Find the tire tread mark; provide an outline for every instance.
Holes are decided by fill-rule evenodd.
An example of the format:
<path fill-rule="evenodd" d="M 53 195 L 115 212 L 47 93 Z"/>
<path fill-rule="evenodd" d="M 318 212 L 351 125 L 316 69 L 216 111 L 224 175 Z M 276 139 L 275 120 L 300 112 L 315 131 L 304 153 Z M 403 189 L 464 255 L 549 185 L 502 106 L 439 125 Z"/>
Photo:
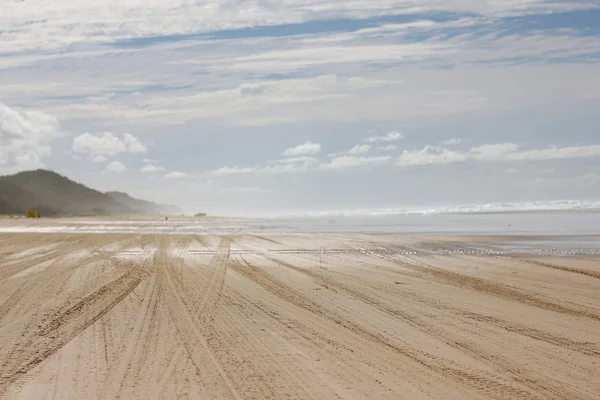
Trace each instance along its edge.
<path fill-rule="evenodd" d="M 160 380 L 153 385 L 148 393 L 148 399 L 153 400 L 160 400 L 162 393 L 167 382 L 172 376 L 174 370 L 180 358 L 183 354 L 185 350 L 178 348 L 172 357 L 167 367 L 164 371 Z"/>
<path fill-rule="evenodd" d="M 132 292 L 140 283 L 143 277 L 138 270 L 132 269 L 114 280 L 102 286 L 93 292 L 85 296 L 65 310 L 59 311 L 48 317 L 49 321 L 40 321 L 40 328 L 26 332 L 25 342 L 15 344 L 15 350 L 3 364 L 2 373 L 0 377 L 0 395 L 12 383 L 19 379 L 67 344 L 77 336 L 107 313 Z"/>
<path fill-rule="evenodd" d="M 494 283 L 481 278 L 463 275 L 455 272 L 443 269 L 409 257 L 397 254 L 393 257 L 387 256 L 362 249 L 363 254 L 385 259 L 399 264 L 404 267 L 408 267 L 439 281 L 457 287 L 467 289 L 532 306 L 538 308 L 563 314 L 592 319 L 600 322 L 600 314 L 586 310 L 566 306 L 545 300 L 540 298 L 503 285 Z"/>
<path fill-rule="evenodd" d="M 92 256 L 80 263 L 66 269 L 58 274 L 54 273 L 51 279 L 55 281 L 59 280 L 66 281 L 65 276 L 73 270 L 84 267 L 92 263 L 102 260 L 109 261 L 113 257 L 124 249 L 128 247 L 128 245 L 124 245 L 115 250 L 102 254 L 94 254 L 96 250 L 119 240 L 116 239 L 115 240 L 104 242 L 96 247 L 94 251 L 91 252 Z M 36 279 L 26 284 L 17 290 L 6 300 L 0 305 L 0 321 L 9 313 L 12 308 L 16 305 L 32 290 L 33 290 L 40 285 L 48 286 L 48 281 Z M 59 257 L 56 261 L 52 262 L 44 271 L 48 271 L 59 265 L 63 262 L 63 257 Z"/>
<path fill-rule="evenodd" d="M 126 373 L 126 371 L 130 364 L 134 353 L 137 347 L 141 345 L 140 338 L 144 330 L 144 326 L 150 321 L 152 311 L 156 302 L 155 290 L 156 286 L 156 280 L 151 277 L 144 295 L 142 305 L 135 321 L 131 337 L 128 340 L 126 347 L 121 356 L 114 375 L 111 379 L 107 379 L 108 386 L 103 388 L 101 398 L 112 399 L 116 399 L 120 397 L 120 393 Z"/>
<path fill-rule="evenodd" d="M 257 353 L 264 352 L 268 361 L 267 365 L 277 365 L 276 371 L 281 371 L 300 388 L 304 391 L 301 398 L 305 399 L 310 398 L 317 400 L 319 397 L 311 388 L 309 375 L 302 376 L 297 372 L 293 372 L 270 347 L 268 344 L 264 343 L 260 336 L 255 333 L 245 325 L 241 325 L 238 329 L 244 332 L 242 339 L 249 345 L 255 348 Z M 233 321 L 237 318 L 231 310 L 227 306 L 221 305 L 219 309 L 219 314 L 223 313 L 229 316 L 228 321 Z M 237 301 L 243 302 L 251 305 L 262 312 L 266 312 L 241 294 L 235 293 L 238 297 Z M 279 398 L 286 397 L 282 393 L 274 393 L 272 398 Z M 230 304 L 234 302 L 233 296 L 228 296 L 228 301 Z M 273 333 L 268 331 L 265 334 L 276 337 Z M 302 372 L 306 373 L 306 368 Z M 280 337 L 278 340 L 282 340 Z"/>
<path fill-rule="evenodd" d="M 362 337 L 403 356 L 430 370 L 448 378 L 474 391 L 483 393 L 490 398 L 503 399 L 507 397 L 517 397 L 523 399 L 544 399 L 531 392 L 506 384 L 501 377 L 496 377 L 470 370 L 466 370 L 457 363 L 407 346 L 394 343 L 382 335 L 370 331 L 321 306 L 296 290 L 282 283 L 265 271 L 250 264 L 241 256 L 244 265 L 231 263 L 230 267 L 237 272 L 245 276 L 277 296 L 303 309 L 330 320 Z"/>
<path fill-rule="evenodd" d="M 231 242 L 229 238 L 224 238 L 219 245 L 215 255 L 212 259 L 209 266 L 213 271 L 213 273 L 205 294 L 200 302 L 196 310 L 196 302 L 191 309 L 195 309 L 198 316 L 205 321 L 210 317 L 220 295 L 221 295 L 224 284 L 229 259 L 230 247 Z"/>
<path fill-rule="evenodd" d="M 87 235 L 74 242 L 70 242 L 54 248 L 48 253 L 33 259 L 29 259 L 1 269 L 0 272 L 0 282 L 8 279 L 22 270 L 29 267 L 32 264 L 39 264 L 56 258 L 60 254 L 71 252 L 78 249 L 87 247 L 89 237 Z"/>
<path fill-rule="evenodd" d="M 514 257 L 509 257 L 509 259 L 518 261 L 539 266 L 553 269 L 568 272 L 579 274 L 595 278 L 600 280 L 600 272 L 584 270 L 584 269 L 575 268 L 557 265 L 541 261 L 522 258 Z"/>
<path fill-rule="evenodd" d="M 172 279 L 168 261 L 165 239 L 163 237 L 159 247 L 160 269 L 160 282 L 163 284 L 161 288 L 162 293 L 167 303 L 173 322 L 191 360 L 197 369 L 199 374 L 202 369 L 206 369 L 202 355 L 197 352 L 196 345 L 200 344 L 204 351 L 204 354 L 214 366 L 218 374 L 227 387 L 231 395 L 237 400 L 242 400 L 242 396 L 238 392 L 220 365 L 216 357 L 207 342 L 205 337 L 201 333 L 196 326 L 190 313 L 187 309 Z"/>
<path fill-rule="evenodd" d="M 508 332 L 512 332 L 537 340 L 560 347 L 564 347 L 576 352 L 587 355 L 596 357 L 600 356 L 600 350 L 593 343 L 587 342 L 578 342 L 564 337 L 553 335 L 538 329 L 527 327 L 498 318 L 491 316 L 467 312 L 463 312 L 461 315 L 475 321 L 487 323 L 505 330 Z"/>
<path fill-rule="evenodd" d="M 464 317 L 481 322 L 489 323 L 507 331 L 520 334 L 531 338 L 561 347 L 566 347 L 572 350 L 586 355 L 595 356 L 600 356 L 600 350 L 591 343 L 587 342 L 577 342 L 564 337 L 553 335 L 536 329 L 523 326 L 490 316 L 485 316 L 480 314 L 468 313 L 458 309 L 445 306 L 444 308 L 449 311 L 454 312 Z M 382 302 L 364 294 L 348 286 L 328 278 L 322 273 L 295 266 L 275 258 L 264 255 L 262 256 L 282 266 L 303 274 L 314 279 L 323 285 L 333 287 L 359 299 L 378 308 L 382 311 L 392 315 L 401 315 L 405 319 L 410 320 L 410 318 L 402 313 L 394 307 L 384 306 Z M 425 332 L 431 333 L 431 327 L 421 327 L 425 328 Z M 439 308 L 440 304 L 436 304 L 434 308 Z M 426 299 L 420 298 L 421 302 Z"/>

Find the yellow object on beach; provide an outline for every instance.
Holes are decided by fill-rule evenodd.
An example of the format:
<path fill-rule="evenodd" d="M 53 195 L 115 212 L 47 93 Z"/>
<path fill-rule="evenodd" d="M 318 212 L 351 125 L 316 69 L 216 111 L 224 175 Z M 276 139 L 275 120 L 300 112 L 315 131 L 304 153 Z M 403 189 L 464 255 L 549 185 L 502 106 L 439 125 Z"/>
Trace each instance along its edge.
<path fill-rule="evenodd" d="M 27 210 L 27 218 L 39 218 L 39 214 L 38 214 L 37 210 L 29 209 L 31 210 Z"/>

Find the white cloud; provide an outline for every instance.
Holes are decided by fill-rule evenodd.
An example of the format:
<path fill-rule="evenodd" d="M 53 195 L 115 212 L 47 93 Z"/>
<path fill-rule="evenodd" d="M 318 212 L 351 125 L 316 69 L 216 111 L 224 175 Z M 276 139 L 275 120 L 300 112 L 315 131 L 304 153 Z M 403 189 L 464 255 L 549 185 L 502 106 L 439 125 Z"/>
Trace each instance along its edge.
<path fill-rule="evenodd" d="M 160 166 L 158 166 L 151 164 L 147 164 L 140 169 L 140 172 L 147 173 L 157 172 L 161 172 L 165 170 L 165 168 Z"/>
<path fill-rule="evenodd" d="M 126 144 L 127 151 L 131 153 L 145 153 L 147 150 L 146 146 L 140 142 L 137 138 L 132 135 L 128 133 L 124 133 L 124 140 Z"/>
<path fill-rule="evenodd" d="M 130 134 L 126 133 L 122 139 L 109 132 L 96 135 L 89 133 L 85 133 L 75 138 L 72 144 L 72 148 L 76 153 L 92 155 L 96 155 L 113 156 L 122 153 L 145 153 L 148 149 L 137 138 Z"/>
<path fill-rule="evenodd" d="M 421 150 L 411 150 L 413 151 L 404 150 L 398 160 L 398 165 L 403 166 L 419 166 L 423 165 L 446 164 L 465 161 L 468 159 L 467 155 L 436 146 L 427 146 Z"/>
<path fill-rule="evenodd" d="M 235 166 L 233 167 L 222 167 L 212 172 L 213 175 L 221 175 L 225 176 L 230 175 L 235 175 L 253 173 L 258 171 L 260 169 L 257 167 L 241 167 Z"/>
<path fill-rule="evenodd" d="M 266 166 L 244 167 L 223 167 L 212 172 L 213 175 L 235 175 L 257 173 L 282 173 L 303 172 L 312 170 L 327 169 L 341 170 L 356 167 L 362 167 L 380 165 L 385 163 L 391 160 L 392 156 L 375 156 L 371 157 L 354 155 L 337 156 L 327 163 L 322 163 L 316 158 L 306 156 L 291 158 L 268 161 Z"/>
<path fill-rule="evenodd" d="M 302 122 L 320 120 L 347 122 L 363 121 L 373 123 L 387 122 L 400 124 L 411 118 L 422 120 L 426 116 L 469 113 L 474 116 L 483 110 L 522 109 L 536 103 L 551 103 L 574 96 L 581 98 L 581 89 L 590 90 L 581 82 L 586 74 L 592 80 L 591 65 L 585 68 L 588 72 L 583 74 L 580 67 L 571 64 L 555 65 L 545 64 L 537 66 L 458 68 L 445 71 L 434 68 L 417 69 L 410 66 L 392 66 L 389 73 L 381 73 L 378 80 L 387 83 L 376 90 L 361 92 L 351 89 L 342 77 L 329 81 L 320 75 L 330 71 L 320 69 L 306 71 L 307 78 L 262 81 L 256 84 L 269 86 L 260 96 L 244 97 L 239 94 L 240 79 L 247 80 L 246 73 L 232 73 L 232 82 L 223 82 L 216 71 L 192 88 L 186 89 L 144 93 L 141 97 L 121 96 L 101 105 L 94 103 L 87 105 L 62 101 L 53 112 L 58 115 L 75 115 L 79 118 L 119 118 L 132 123 L 167 125 L 195 119 L 209 118 L 223 124 L 248 125 L 272 125 L 288 122 Z M 167 68 L 149 67 L 143 71 L 146 80 L 167 80 L 176 84 L 190 72 L 188 66 L 178 66 L 185 70 L 176 75 L 174 65 Z M 113 65 L 115 82 L 93 82 L 105 85 L 132 85 L 126 71 L 118 70 L 119 65 Z M 150 55 L 143 57 L 137 53 L 128 55 L 140 64 L 157 64 Z M 511 81 L 518 81 L 521 95 L 514 98 L 507 98 Z M 402 90 L 390 86 L 399 76 L 406 77 Z M 352 71 L 369 75 L 366 64 L 353 66 Z M 490 52 L 477 57 L 482 60 L 497 56 Z M 89 84 L 89 78 L 79 77 L 80 85 Z M 562 83 L 567 80 L 573 84 L 563 90 Z M 487 80 L 481 76 L 484 72 L 495 78 Z M 64 88 L 67 95 L 78 91 Z M 430 61 L 421 60 L 420 64 L 429 65 Z M 213 59 L 211 55 L 202 55 L 207 59 Z M 560 91 L 563 95 L 559 97 L 554 94 Z M 517 42 L 506 46 L 519 46 Z M 539 81 L 547 82 L 546 88 Z M 62 79 L 59 73 L 56 80 Z M 13 77 L 6 77 L 5 82 Z"/>
<path fill-rule="evenodd" d="M 301 172 L 309 169 L 319 164 L 319 160 L 313 157 L 305 156 L 298 156 L 300 157 L 295 157 L 270 161 L 267 163 L 272 165 L 263 167 L 257 170 L 258 172 L 267 173 Z"/>
<path fill-rule="evenodd" d="M 385 151 L 394 151 L 398 149 L 398 147 L 392 144 L 388 144 L 390 145 L 382 146 L 378 147 L 378 150 Z"/>
<path fill-rule="evenodd" d="M 445 51 L 447 47 L 433 42 L 420 42 L 418 43 L 384 44 L 373 44 L 335 45 L 318 47 L 307 43 L 304 47 L 287 48 L 240 56 L 226 61 L 229 68 L 235 72 L 262 70 L 267 71 L 292 71 L 311 68 L 320 68 L 332 64 L 344 64 L 378 62 L 386 62 L 429 59 Z M 371 87 L 371 83 L 364 86 L 362 82 L 355 81 L 348 81 L 349 87 L 356 89 L 365 89 Z M 395 84 L 401 84 L 404 82 L 396 79 Z M 222 68 L 218 65 L 213 64 L 213 68 Z M 198 64 L 207 64 L 204 60 Z M 194 63 L 189 61 L 183 63 Z"/>
<path fill-rule="evenodd" d="M 370 157 L 360 156 L 341 156 L 335 158 L 326 164 L 322 164 L 322 168 L 341 170 L 351 168 L 365 166 L 381 165 L 387 162 L 391 159 L 391 156 L 376 156 Z"/>
<path fill-rule="evenodd" d="M 559 148 L 560 147 L 551 147 L 540 149 L 526 150 L 505 155 L 507 159 L 513 161 L 536 161 L 558 159 L 585 158 L 586 157 L 600 157 L 600 145 L 590 145 L 588 146 L 571 146 Z"/>
<path fill-rule="evenodd" d="M 183 172 L 177 171 L 172 171 L 164 176 L 165 178 L 170 179 L 180 178 L 187 177 L 188 175 L 188 174 Z"/>
<path fill-rule="evenodd" d="M 285 156 L 292 156 L 311 155 L 318 154 L 321 150 L 321 146 L 319 143 L 315 143 L 308 141 L 304 142 L 306 143 L 293 147 L 287 148 L 282 154 Z"/>
<path fill-rule="evenodd" d="M 11 2 L 11 12 L 3 20 L 3 28 L 8 34 L 3 38 L 7 51 L 54 49 L 77 45 L 83 42 L 102 43 L 120 39 L 158 36 L 194 34 L 225 29 L 248 28 L 259 26 L 299 23 L 320 20 L 348 18 L 353 19 L 363 19 L 376 16 L 418 13 L 426 11 L 464 13 L 492 16 L 507 15 L 519 15 L 576 9 L 588 9 L 598 5 L 591 1 L 504 0 L 492 2 L 456 0 L 441 1 L 437 0 L 407 1 L 372 0 L 367 3 L 333 0 L 324 2 L 320 0 L 284 1 L 275 6 L 268 2 L 233 2 L 226 0 L 197 1 L 175 0 L 156 0 L 143 4 L 136 0 L 105 0 L 101 3 L 75 1 L 71 0 L 58 3 L 37 0 L 32 4 L 28 1 Z M 39 19 L 40 14 L 52 17 Z"/>
<path fill-rule="evenodd" d="M 519 146 L 514 143 L 499 143 L 497 144 L 487 144 L 479 146 L 474 147 L 469 150 L 469 157 L 476 160 L 491 161 L 504 159 L 508 154 L 512 154 L 518 150 Z"/>
<path fill-rule="evenodd" d="M 495 144 L 486 144 L 474 147 L 464 152 L 450 150 L 440 146 L 426 146 L 420 150 L 404 150 L 396 162 L 398 166 L 422 166 L 440 164 L 448 164 L 469 161 L 529 161 L 553 159 L 585 157 L 595 155 L 600 156 L 600 145 L 584 146 L 575 146 L 560 148 L 552 147 L 544 149 L 525 150 L 521 151 L 516 143 L 499 143 Z M 351 150 L 352 154 L 348 155 L 332 154 L 332 160 L 326 163 L 321 163 L 316 157 L 304 156 L 268 161 L 266 166 L 242 167 L 223 167 L 210 173 L 214 175 L 235 175 L 259 173 L 277 173 L 300 172 L 318 168 L 340 170 L 358 167 L 385 165 L 391 160 L 392 156 L 358 156 L 370 150 L 370 145 L 366 148 L 356 146 Z M 508 169 L 507 173 L 517 172 L 517 169 Z M 387 145 L 384 149 L 392 150 Z"/>
<path fill-rule="evenodd" d="M 294 157 L 275 160 L 270 161 L 267 163 L 276 164 L 291 164 L 295 163 L 312 164 L 318 163 L 318 159 L 314 157 L 306 156 L 300 156 L 298 157 Z"/>
<path fill-rule="evenodd" d="M 241 95 L 249 96 L 253 95 L 257 95 L 261 93 L 265 90 L 265 86 L 255 83 L 246 83 L 241 85 L 240 84 L 239 90 Z"/>
<path fill-rule="evenodd" d="M 143 160 L 143 163 L 155 163 L 159 161 L 156 159 L 151 159 L 147 158 Z"/>
<path fill-rule="evenodd" d="M 41 112 L 8 107 L 8 106 L 0 102 L 0 168 L 6 172 L 24 169 L 31 169 L 45 166 L 42 159 L 52 153 L 50 145 L 53 140 L 64 135 L 61 130 L 57 117 Z"/>
<path fill-rule="evenodd" d="M 101 154 L 97 154 L 92 156 L 92 161 L 96 163 L 102 163 L 106 161 L 107 160 L 105 156 Z"/>
<path fill-rule="evenodd" d="M 549 147 L 540 149 L 520 150 L 519 144 L 511 143 L 500 143 L 496 144 L 487 144 L 474 147 L 465 152 L 459 152 L 451 150 L 438 146 L 427 146 L 420 150 L 403 151 L 402 155 L 398 158 L 398 166 L 413 166 L 443 164 L 457 163 L 471 160 L 478 161 L 493 161 L 497 162 L 518 161 L 536 161 L 577 158 L 594 157 L 600 157 L 600 145 L 557 147 Z"/>
<path fill-rule="evenodd" d="M 114 161 L 106 165 L 105 169 L 107 172 L 120 173 L 127 171 L 127 167 L 122 163 L 118 161 Z"/>
<path fill-rule="evenodd" d="M 116 118 L 143 123 L 149 121 L 165 124 L 199 118 L 215 118 L 225 123 L 262 124 L 326 119 L 350 121 L 358 119 L 376 122 L 403 120 L 407 115 L 476 110 L 500 98 L 485 88 L 503 85 L 483 81 L 477 74 L 486 71 L 497 81 L 498 71 L 470 63 L 493 61 L 502 65 L 506 76 L 522 70 L 520 66 L 504 67 L 507 58 L 541 63 L 538 57 L 567 59 L 597 52 L 599 38 L 567 33 L 559 35 L 527 32 L 498 36 L 494 30 L 505 28 L 501 22 L 489 28 L 490 35 L 483 35 L 475 29 L 461 35 L 445 36 L 447 24 L 463 26 L 473 23 L 459 20 L 445 22 L 423 21 L 372 26 L 369 20 L 361 31 L 371 34 L 368 38 L 358 37 L 336 46 L 302 42 L 310 38 L 323 39 L 330 35 L 322 33 L 274 38 L 223 40 L 216 41 L 201 39 L 155 43 L 147 48 L 119 48 L 117 58 L 104 46 L 100 49 L 74 46 L 68 51 L 49 55 L 37 64 L 44 75 L 51 75 L 47 82 L 32 85 L 29 72 L 19 84 L 12 83 L 14 76 L 4 75 L 2 90 L 21 100 L 24 87 L 33 101 L 44 102 L 44 95 L 72 97 L 85 93 L 86 101 L 52 101 L 55 114 L 61 116 Z M 266 74 L 262 64 L 269 64 L 280 73 L 282 63 L 301 70 L 304 79 L 267 79 L 248 83 L 249 77 Z M 136 89 L 151 82 L 175 87 L 183 81 L 190 82 L 190 76 L 195 76 L 193 88 L 139 92 L 136 96 L 119 94 L 118 87 Z M 403 35 L 415 28 L 427 30 L 428 37 L 415 43 L 407 43 Z M 89 67 L 101 59 L 106 71 L 99 77 L 88 75 Z M 69 80 L 53 64 L 57 59 L 70 61 Z M 314 77 L 345 70 L 336 81 L 324 84 Z M 545 77 L 548 87 L 559 86 L 553 91 L 567 97 L 560 87 L 564 78 Z M 117 28 L 124 36 L 107 35 L 105 40 L 116 40 L 127 37 L 125 25 L 143 23 L 130 20 Z M 95 41 L 102 37 L 108 21 L 103 20 L 88 39 Z M 206 67 L 206 77 L 191 75 L 199 67 L 182 63 L 195 62 Z M 384 71 L 373 72 L 371 65 L 381 59 L 389 62 Z M 534 98 L 539 91 L 524 85 L 522 98 Z M 426 0 L 430 7 L 418 5 L 423 12 L 438 8 L 442 1 Z M 85 40 L 72 32 L 75 26 L 86 25 L 83 20 L 69 26 L 71 40 Z M 393 1 L 380 11 L 384 16 L 396 7 L 407 7 Z M 133 36 L 144 36 L 157 27 L 151 26 L 146 30 L 129 32 Z M 455 73 L 435 68 L 445 64 L 455 65 Z M 404 81 L 402 90 L 388 88 L 400 78 Z M 469 8 L 464 0 L 457 0 L 451 8 Z M 136 65 L 136 78 L 132 79 L 129 63 Z M 340 7 L 328 3 L 325 9 L 341 11 Z M 187 27 L 193 30 L 220 20 Z M 420 70 L 421 77 L 411 73 L 412 65 Z M 577 97 L 598 91 L 593 86 Z M 504 8 L 495 4 L 479 7 L 487 9 Z M 28 25 L 20 25 L 14 31 L 31 29 Z M 40 29 L 56 22 L 45 21 L 39 25 Z M 176 30 L 170 13 L 168 27 Z M 225 83 L 221 73 L 224 69 L 229 71 Z M 475 73 L 472 78 L 460 76 L 460 69 L 464 74 Z M 286 2 L 281 9 L 297 8 Z M 538 65 L 540 71 L 556 66 Z M 527 2 L 527 7 L 534 3 L 548 5 L 535 0 Z M 30 21 L 35 27 L 40 21 L 33 17 Z M 24 54 L 18 58 L 39 60 Z M 514 76 L 521 86 L 524 77 Z M 342 100 L 327 102 L 328 97 Z M 316 15 L 305 15 L 309 21 Z M 375 84 L 378 90 L 368 92 Z M 244 93 L 261 95 L 248 97 Z M 358 10 L 355 4 L 348 9 Z"/>
<path fill-rule="evenodd" d="M 396 141 L 404 138 L 404 135 L 401 133 L 396 131 L 392 131 L 385 135 L 381 136 L 372 136 L 366 139 L 367 141 L 372 143 L 380 141 Z"/>
<path fill-rule="evenodd" d="M 241 167 L 237 166 L 231 167 L 222 167 L 210 173 L 213 175 L 218 175 L 222 176 L 237 175 L 259 173 L 278 173 L 299 172 L 306 171 L 318 165 L 319 164 L 319 160 L 313 157 L 307 156 L 297 156 L 299 157 L 294 157 L 267 161 L 266 166 Z"/>
<path fill-rule="evenodd" d="M 404 150 L 397 160 L 397 166 L 420 166 L 458 163 L 468 161 L 529 161 L 600 156 L 600 145 L 582 146 L 575 146 L 560 148 L 552 147 L 543 149 L 525 150 L 519 150 L 519 146 L 514 143 L 499 143 L 495 144 L 486 144 L 474 147 L 464 152 L 455 151 L 439 146 L 426 146 L 420 150 Z M 223 167 L 211 172 L 211 174 L 225 176 L 258 173 L 279 173 L 307 171 L 316 168 L 341 170 L 355 167 L 384 165 L 393 157 L 389 156 L 357 156 L 369 150 L 359 148 L 351 155 L 332 154 L 333 158 L 327 163 L 322 163 L 314 157 L 304 156 L 268 161 L 266 166 L 240 167 Z"/>
<path fill-rule="evenodd" d="M 461 143 L 462 139 L 458 138 L 453 138 L 441 142 L 442 145 L 455 145 Z"/>
<path fill-rule="evenodd" d="M 358 145 L 354 146 L 351 150 L 348 151 L 348 154 L 353 155 L 357 155 L 367 153 L 370 151 L 372 146 L 368 144 L 364 144 L 362 145 Z"/>

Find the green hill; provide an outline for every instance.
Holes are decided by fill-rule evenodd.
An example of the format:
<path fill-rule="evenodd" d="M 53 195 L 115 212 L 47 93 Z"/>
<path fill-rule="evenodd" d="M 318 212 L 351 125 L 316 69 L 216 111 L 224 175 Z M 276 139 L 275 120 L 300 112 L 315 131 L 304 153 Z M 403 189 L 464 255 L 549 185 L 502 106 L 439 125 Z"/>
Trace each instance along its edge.
<path fill-rule="evenodd" d="M 170 209 L 151 202 L 135 199 L 125 193 L 115 192 L 103 193 L 71 180 L 66 177 L 51 171 L 43 170 L 21 172 L 14 175 L 0 177 L 0 214 L 24 214 L 27 209 L 33 208 L 38 210 L 43 216 L 78 215 L 172 215 L 174 210 L 181 211 L 177 208 Z"/>

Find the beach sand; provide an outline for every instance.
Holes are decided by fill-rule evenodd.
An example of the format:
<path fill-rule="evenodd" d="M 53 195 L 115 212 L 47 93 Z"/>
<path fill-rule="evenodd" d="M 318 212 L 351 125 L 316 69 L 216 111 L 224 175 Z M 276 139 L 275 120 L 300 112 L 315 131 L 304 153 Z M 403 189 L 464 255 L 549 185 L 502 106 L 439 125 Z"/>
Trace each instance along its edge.
<path fill-rule="evenodd" d="M 493 251 L 502 238 L 384 234 L 191 234 L 53 233 L 0 233 L 0 399 L 170 399 L 174 398 L 269 399 L 599 399 L 600 384 L 600 257 L 593 255 L 543 255 L 525 252 Z"/>

